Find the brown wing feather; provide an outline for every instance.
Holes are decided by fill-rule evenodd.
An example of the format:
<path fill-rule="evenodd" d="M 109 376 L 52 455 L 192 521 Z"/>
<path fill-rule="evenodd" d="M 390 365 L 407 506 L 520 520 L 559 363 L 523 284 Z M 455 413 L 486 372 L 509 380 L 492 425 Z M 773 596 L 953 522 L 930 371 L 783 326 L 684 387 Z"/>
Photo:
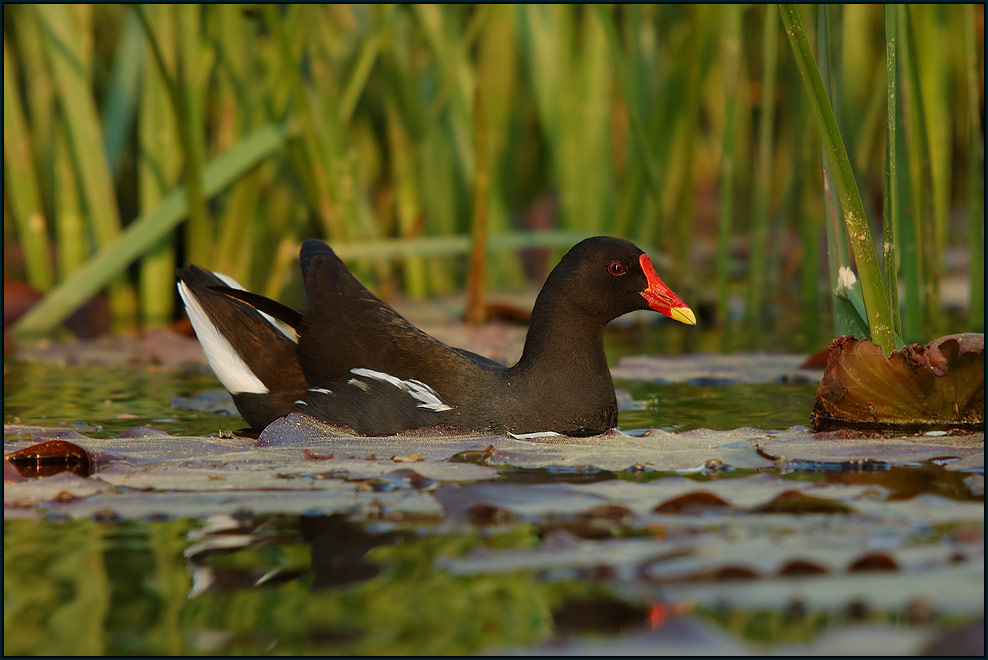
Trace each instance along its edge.
<path fill-rule="evenodd" d="M 469 377 L 471 366 L 478 368 L 486 362 L 488 368 L 496 364 L 482 357 L 457 351 L 413 326 L 390 306 L 365 288 L 350 272 L 329 246 L 320 241 L 311 240 L 302 245 L 301 262 L 310 308 L 305 314 L 301 325 L 299 346 L 302 366 L 310 386 L 348 379 L 351 369 L 360 367 L 378 370 L 403 379 L 412 378 L 428 383 L 447 383 Z"/>

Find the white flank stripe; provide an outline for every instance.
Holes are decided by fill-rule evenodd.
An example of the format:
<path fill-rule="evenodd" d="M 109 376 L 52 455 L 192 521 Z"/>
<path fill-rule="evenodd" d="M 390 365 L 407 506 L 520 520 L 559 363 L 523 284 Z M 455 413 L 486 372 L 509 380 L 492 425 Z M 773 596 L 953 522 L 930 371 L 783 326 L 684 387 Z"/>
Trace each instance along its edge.
<path fill-rule="evenodd" d="M 334 393 L 331 390 L 323 388 L 308 388 L 307 391 L 312 392 L 329 395 Z"/>
<path fill-rule="evenodd" d="M 299 340 L 298 333 L 293 327 L 282 321 L 273 317 L 266 313 L 255 308 L 255 311 L 259 314 L 270 324 L 285 335 L 288 339 L 297 344 Z M 228 275 L 214 271 L 212 273 L 220 279 L 230 288 L 246 291 L 245 287 Z"/>
<path fill-rule="evenodd" d="M 193 327 L 214 372 L 226 389 L 234 394 L 245 393 L 263 394 L 270 391 L 249 368 L 229 342 L 216 328 L 203 308 L 184 282 L 179 281 L 178 289 Z"/>
<path fill-rule="evenodd" d="M 388 374 L 364 368 L 353 368 L 350 372 L 358 376 L 362 376 L 389 383 L 407 393 L 420 402 L 417 407 L 437 412 L 451 410 L 452 407 L 441 400 L 436 392 L 429 386 L 417 380 L 412 379 L 404 380 Z"/>
<path fill-rule="evenodd" d="M 362 381 L 355 378 L 352 378 L 347 381 L 347 384 L 357 387 L 365 392 L 369 390 L 369 385 Z"/>
<path fill-rule="evenodd" d="M 550 437 L 559 436 L 562 435 L 556 432 L 548 431 L 544 431 L 542 432 L 536 432 L 520 434 L 509 433 L 510 436 L 516 439 L 532 439 L 546 437 Z"/>
<path fill-rule="evenodd" d="M 307 406 L 309 404 L 308 403 L 302 400 L 297 400 L 293 402 L 293 404 L 298 405 L 303 405 Z"/>

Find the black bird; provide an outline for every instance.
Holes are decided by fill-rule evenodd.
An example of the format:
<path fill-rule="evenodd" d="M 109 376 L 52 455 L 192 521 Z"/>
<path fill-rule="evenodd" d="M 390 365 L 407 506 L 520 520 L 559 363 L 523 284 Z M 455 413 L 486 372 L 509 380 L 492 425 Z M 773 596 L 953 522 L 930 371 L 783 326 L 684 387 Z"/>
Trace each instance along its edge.
<path fill-rule="evenodd" d="M 434 424 L 462 429 L 520 434 L 547 431 L 570 435 L 594 435 L 617 425 L 617 402 L 603 347 L 603 329 L 609 321 L 630 311 L 650 308 L 685 324 L 696 324 L 692 310 L 659 279 L 645 253 L 628 240 L 595 236 L 575 245 L 552 271 L 536 300 L 521 360 L 510 368 L 474 353 L 447 345 L 418 329 L 359 283 L 328 245 L 316 239 L 304 242 L 299 256 L 309 307 L 304 313 L 245 290 L 230 278 L 193 265 L 179 271 L 178 288 L 195 330 L 216 375 L 231 394 L 243 418 L 256 430 L 295 410 L 367 435 L 386 435 Z"/>

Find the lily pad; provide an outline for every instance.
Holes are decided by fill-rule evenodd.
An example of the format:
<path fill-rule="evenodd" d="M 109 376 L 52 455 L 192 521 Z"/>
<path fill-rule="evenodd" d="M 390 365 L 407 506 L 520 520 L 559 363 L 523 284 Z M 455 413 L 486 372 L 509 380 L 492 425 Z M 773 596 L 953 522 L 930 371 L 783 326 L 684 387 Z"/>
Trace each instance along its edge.
<path fill-rule="evenodd" d="M 831 341 L 826 370 L 818 388 L 813 414 L 814 424 L 817 429 L 846 425 L 874 428 L 889 427 L 984 427 L 984 334 L 967 333 L 942 337 L 922 346 L 914 344 L 894 352 L 887 360 L 878 346 L 869 341 L 843 336 Z"/>
<path fill-rule="evenodd" d="M 886 467 L 892 465 L 909 465 L 947 457 L 962 459 L 948 464 L 949 469 L 973 471 L 984 468 L 984 433 L 936 436 L 920 435 L 892 437 L 854 435 L 848 438 L 846 434 L 829 432 L 809 433 L 801 427 L 795 427 L 786 431 L 768 436 L 757 444 L 761 455 L 774 459 L 781 467 L 815 464 L 819 467 L 830 466 L 863 467 L 869 462 L 881 464 Z"/>
<path fill-rule="evenodd" d="M 35 477 L 48 476 L 67 471 L 85 477 L 91 472 L 91 462 L 88 453 L 81 447 L 65 440 L 49 440 L 14 451 L 4 456 L 5 464 L 10 464 L 24 477 Z"/>

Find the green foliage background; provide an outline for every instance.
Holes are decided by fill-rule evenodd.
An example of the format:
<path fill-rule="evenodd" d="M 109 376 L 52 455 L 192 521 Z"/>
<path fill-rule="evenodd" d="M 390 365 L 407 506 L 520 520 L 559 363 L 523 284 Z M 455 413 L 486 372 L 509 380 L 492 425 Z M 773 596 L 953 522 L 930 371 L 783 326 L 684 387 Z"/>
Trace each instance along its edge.
<path fill-rule="evenodd" d="M 833 279 L 826 260 L 825 201 L 819 135 L 775 6 L 365 5 L 6 5 L 4 12 L 4 277 L 25 280 L 49 298 L 16 329 L 23 334 L 49 333 L 95 292 L 107 290 L 115 327 L 152 326 L 177 319 L 174 269 L 191 261 L 228 273 L 252 290 L 300 305 L 295 259 L 300 242 L 314 236 L 326 238 L 373 288 L 422 298 L 463 288 L 473 219 L 486 216 L 487 286 L 505 290 L 540 284 L 545 273 L 526 270 L 519 248 L 549 245 L 557 255 L 583 235 L 624 235 L 658 256 L 662 276 L 695 308 L 710 307 L 704 322 L 760 328 L 798 318 L 803 331 L 827 337 Z M 898 199 L 904 226 L 896 235 L 906 308 L 903 338 L 916 341 L 944 331 L 983 330 L 983 207 L 984 9 L 970 5 L 899 6 Z M 881 5 L 799 6 L 876 236 L 880 236 L 886 161 L 886 11 Z M 970 301 L 957 321 L 944 317 L 943 284 L 951 275 L 970 278 Z"/>

